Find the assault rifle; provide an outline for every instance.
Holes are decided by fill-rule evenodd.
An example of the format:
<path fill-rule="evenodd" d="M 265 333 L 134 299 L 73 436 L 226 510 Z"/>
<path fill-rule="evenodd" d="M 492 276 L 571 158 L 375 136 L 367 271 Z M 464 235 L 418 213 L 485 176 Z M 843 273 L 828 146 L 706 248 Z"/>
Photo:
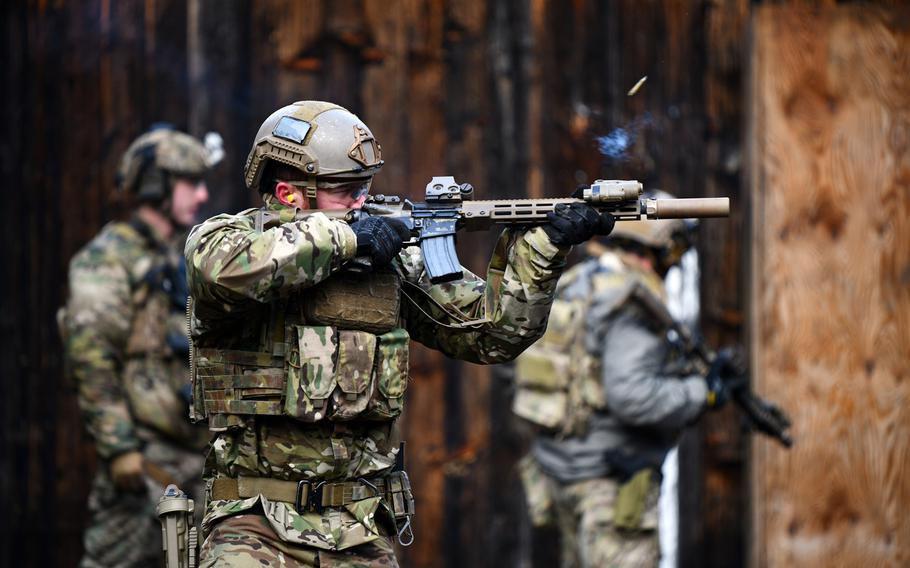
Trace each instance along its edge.
<path fill-rule="evenodd" d="M 729 198 L 651 199 L 641 199 L 642 184 L 634 180 L 598 180 L 585 190 L 581 199 L 569 198 L 473 200 L 473 187 L 468 184 L 459 184 L 450 176 L 436 176 L 426 185 L 425 202 L 414 202 L 394 196 L 378 194 L 370 196 L 360 210 L 320 210 L 321 213 L 353 223 L 367 216 L 383 216 L 395 218 L 405 223 L 411 231 L 413 238 L 406 245 L 420 245 L 422 252 L 426 271 L 432 283 L 442 283 L 462 278 L 462 271 L 455 248 L 455 235 L 458 230 L 486 230 L 495 224 L 533 226 L 547 222 L 546 215 L 560 204 L 586 202 L 601 212 L 610 212 L 619 222 L 631 220 L 724 217 L 729 215 Z M 302 210 L 301 215 L 312 213 Z"/>
<path fill-rule="evenodd" d="M 791 427 L 791 421 L 785 412 L 774 404 L 754 394 L 746 383 L 729 381 L 728 385 L 731 395 L 731 399 L 741 410 L 749 426 L 777 440 L 787 448 L 792 447 L 793 441 L 787 430 Z M 701 341 L 695 338 L 691 331 L 684 325 L 675 320 L 666 307 L 640 285 L 636 285 L 631 292 L 665 328 L 671 341 L 694 366 L 697 373 L 707 375 L 717 355 Z M 745 375 L 745 369 L 738 369 L 738 375 Z"/>

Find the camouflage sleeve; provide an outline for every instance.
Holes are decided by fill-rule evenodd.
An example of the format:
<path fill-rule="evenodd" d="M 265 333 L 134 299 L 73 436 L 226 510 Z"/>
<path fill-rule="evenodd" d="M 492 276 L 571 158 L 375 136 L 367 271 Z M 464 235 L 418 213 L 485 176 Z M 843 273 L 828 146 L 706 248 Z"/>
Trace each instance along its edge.
<path fill-rule="evenodd" d="M 65 348 L 69 368 L 77 383 L 79 404 L 86 422 L 87 429 L 94 439 L 99 456 L 104 459 L 141 447 L 136 435 L 121 376 L 124 354 L 132 319 L 129 278 L 125 267 L 115 259 L 106 256 L 103 251 L 89 249 L 79 254 L 71 263 L 69 276 L 70 296 L 66 310 Z"/>
<path fill-rule="evenodd" d="M 413 339 L 453 357 L 477 363 L 488 364 L 511 360 L 539 338 L 544 332 L 559 276 L 564 268 L 569 248 L 554 246 L 541 228 L 536 228 L 526 232 L 505 230 L 497 243 L 488 269 L 486 281 L 467 271 L 461 280 L 450 283 L 431 285 L 425 273 L 417 250 L 408 250 L 401 257 L 406 268 L 407 280 L 418 285 L 424 293 L 419 295 L 407 290 L 408 297 L 402 306 L 407 328 Z M 458 329 L 445 326 L 462 322 L 488 320 L 469 329 Z"/>
<path fill-rule="evenodd" d="M 284 297 L 293 290 L 314 285 L 325 279 L 356 254 L 356 236 L 346 223 L 330 219 L 319 212 L 302 220 L 290 222 L 259 232 L 255 228 L 253 219 L 246 215 L 223 215 L 215 217 L 194 228 L 188 237 L 185 250 L 190 291 L 196 302 L 214 303 L 229 312 L 231 307 L 254 300 L 258 302 L 268 302 L 278 297 Z"/>
<path fill-rule="evenodd" d="M 704 378 L 697 376 L 682 377 L 665 375 L 667 343 L 651 326 L 643 313 L 627 303 L 610 316 L 608 322 L 600 322 L 604 332 L 598 335 L 602 365 L 602 378 L 605 397 L 611 414 L 626 425 L 649 426 L 675 433 L 697 418 L 702 411 L 706 400 L 707 388 Z M 590 320 L 598 316 L 596 302 L 588 312 Z M 597 324 L 591 321 L 591 328 L 596 330 Z"/>

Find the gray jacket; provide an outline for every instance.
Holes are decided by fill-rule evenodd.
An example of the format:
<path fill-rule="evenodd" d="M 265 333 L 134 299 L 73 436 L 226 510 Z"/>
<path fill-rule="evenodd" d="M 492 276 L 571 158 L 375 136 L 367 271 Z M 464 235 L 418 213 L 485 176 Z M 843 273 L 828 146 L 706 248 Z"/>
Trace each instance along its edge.
<path fill-rule="evenodd" d="M 593 413 L 585 436 L 560 439 L 542 433 L 532 445 L 532 453 L 544 471 L 562 481 L 568 482 L 608 475 L 625 477 L 624 469 L 633 471 L 646 466 L 658 468 L 684 428 L 700 415 L 705 405 L 707 388 L 704 378 L 698 375 L 686 376 L 675 370 L 671 349 L 662 331 L 633 297 L 618 304 L 614 296 L 607 294 L 593 296 L 586 320 L 585 347 L 592 353 L 599 353 L 602 361 L 602 380 L 607 406 L 605 411 Z M 588 278 L 580 277 L 560 293 L 567 299 L 588 296 Z M 579 268 L 584 271 L 603 270 L 605 263 L 590 258 Z"/>

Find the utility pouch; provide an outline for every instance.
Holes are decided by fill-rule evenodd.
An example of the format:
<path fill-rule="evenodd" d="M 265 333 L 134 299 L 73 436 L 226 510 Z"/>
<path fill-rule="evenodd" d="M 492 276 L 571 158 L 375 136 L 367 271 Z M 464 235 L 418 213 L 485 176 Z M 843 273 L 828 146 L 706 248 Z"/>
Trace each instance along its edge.
<path fill-rule="evenodd" d="M 370 397 L 370 389 L 374 365 L 377 337 L 371 333 L 359 331 L 338 330 L 337 361 L 335 369 L 337 387 L 332 394 L 332 408 L 328 419 L 335 421 L 345 421 L 358 417 L 367 407 Z"/>
<path fill-rule="evenodd" d="M 571 345 L 573 338 L 580 307 L 577 303 L 562 301 L 555 301 L 552 307 L 546 331 L 542 339 L 527 349 L 515 362 L 515 381 L 516 391 L 512 407 L 514 413 L 525 420 L 549 430 L 559 429 L 566 423 L 569 411 L 569 382 L 572 375 Z"/>
<path fill-rule="evenodd" d="M 329 399 L 337 383 L 336 372 L 336 355 L 338 347 L 338 333 L 334 328 L 327 326 L 294 326 L 297 333 L 297 340 L 288 357 L 288 374 L 285 397 L 285 413 L 304 422 L 315 422 L 325 418 Z"/>
<path fill-rule="evenodd" d="M 409 480 L 405 470 L 391 472 L 386 479 L 388 490 L 385 501 L 387 507 L 395 525 L 399 542 L 402 546 L 406 547 L 413 543 L 414 537 L 413 528 L 411 524 L 411 518 L 415 513 L 415 502 Z"/>
<path fill-rule="evenodd" d="M 654 470 L 647 468 L 639 471 L 623 484 L 619 486 L 614 506 L 614 525 L 617 529 L 628 530 L 639 530 L 644 528 L 643 523 L 646 511 L 651 504 L 656 483 Z"/>
<path fill-rule="evenodd" d="M 524 490 L 528 511 L 533 527 L 544 527 L 553 525 L 555 521 L 552 496 L 543 473 L 533 456 L 528 454 L 518 462 L 518 469 Z"/>
<path fill-rule="evenodd" d="M 221 431 L 243 423 L 244 415 L 285 415 L 304 422 L 364 420 L 388 421 L 400 415 L 408 378 L 408 359 L 409 337 L 405 329 L 396 329 L 378 336 L 366 331 L 340 329 L 330 326 L 288 325 L 282 339 L 266 352 L 194 347 L 193 365 L 195 409 L 203 411 L 202 417 L 208 417 L 210 430 Z"/>
<path fill-rule="evenodd" d="M 408 376 L 409 348 L 409 336 L 406 330 L 400 328 L 377 337 L 377 350 L 374 376 L 373 393 L 369 401 L 367 409 L 362 418 L 368 420 L 390 420 L 396 418 L 401 414 L 404 394 L 407 388 Z"/>
<path fill-rule="evenodd" d="M 304 308 L 307 321 L 320 325 L 365 331 L 376 334 L 383 334 L 394 329 L 398 323 L 400 310 L 400 277 L 395 272 L 361 273 L 342 272 L 307 291 L 308 297 Z"/>

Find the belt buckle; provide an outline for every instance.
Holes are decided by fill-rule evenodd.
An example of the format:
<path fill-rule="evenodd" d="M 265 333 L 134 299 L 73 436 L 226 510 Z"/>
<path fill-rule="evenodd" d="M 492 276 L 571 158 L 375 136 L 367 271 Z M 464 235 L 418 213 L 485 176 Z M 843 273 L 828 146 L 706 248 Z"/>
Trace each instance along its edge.
<path fill-rule="evenodd" d="M 308 510 L 319 513 L 323 512 L 324 508 L 322 504 L 322 495 L 321 488 L 325 485 L 326 481 L 322 481 L 315 485 L 310 482 L 310 490 L 307 501 L 307 506 Z"/>
<path fill-rule="evenodd" d="M 304 507 L 308 507 L 313 493 L 312 483 L 308 480 L 300 480 L 297 484 L 296 495 L 294 505 L 295 509 L 298 514 L 302 514 L 304 511 Z M 302 501 L 303 494 L 305 487 L 309 487 L 309 491 L 306 502 Z"/>

